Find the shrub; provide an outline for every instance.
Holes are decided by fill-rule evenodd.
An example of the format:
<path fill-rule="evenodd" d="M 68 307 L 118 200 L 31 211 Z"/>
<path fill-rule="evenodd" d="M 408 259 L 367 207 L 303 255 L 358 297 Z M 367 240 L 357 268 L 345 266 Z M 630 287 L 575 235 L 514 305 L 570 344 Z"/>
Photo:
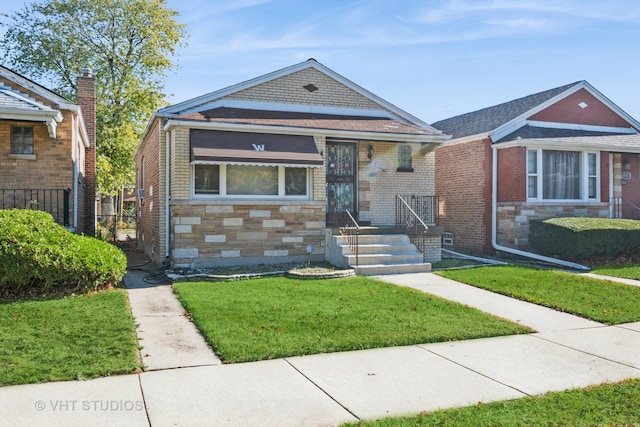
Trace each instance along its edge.
<path fill-rule="evenodd" d="M 0 298 L 8 298 L 76 292 L 83 293 L 119 284 L 126 271 L 126 257 L 120 249 L 108 243 L 93 238 L 72 233 L 55 223 L 51 215 L 41 211 L 12 209 L 14 210 L 0 210 Z"/>
<path fill-rule="evenodd" d="M 636 247 L 640 247 L 640 221 L 620 219 L 588 218 L 578 217 L 565 217 L 563 218 L 552 218 L 544 220 L 531 220 L 530 226 L 529 242 L 533 249 L 544 255 L 558 257 L 564 259 L 585 259 L 597 255 L 617 255 Z"/>

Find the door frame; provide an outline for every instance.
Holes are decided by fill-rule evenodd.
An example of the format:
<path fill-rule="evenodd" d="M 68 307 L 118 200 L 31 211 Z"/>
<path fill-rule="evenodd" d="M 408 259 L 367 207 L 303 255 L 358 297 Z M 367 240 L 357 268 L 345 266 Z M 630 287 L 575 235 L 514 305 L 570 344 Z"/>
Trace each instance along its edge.
<path fill-rule="evenodd" d="M 359 144 L 357 140 L 338 140 L 328 139 L 326 142 L 326 160 L 325 175 L 326 185 L 325 197 L 326 209 L 326 224 L 329 226 L 336 226 L 340 225 L 342 216 L 340 212 L 331 211 L 330 207 L 328 191 L 331 184 L 334 183 L 346 182 L 351 183 L 353 188 L 352 195 L 352 213 L 354 218 L 358 219 L 358 170 L 359 166 L 358 162 Z M 352 147 L 353 151 L 352 161 L 351 165 L 353 172 L 351 179 L 347 181 L 339 179 L 334 179 L 335 175 L 329 175 L 328 171 L 330 166 L 329 158 L 330 148 L 332 146 L 348 146 Z"/>

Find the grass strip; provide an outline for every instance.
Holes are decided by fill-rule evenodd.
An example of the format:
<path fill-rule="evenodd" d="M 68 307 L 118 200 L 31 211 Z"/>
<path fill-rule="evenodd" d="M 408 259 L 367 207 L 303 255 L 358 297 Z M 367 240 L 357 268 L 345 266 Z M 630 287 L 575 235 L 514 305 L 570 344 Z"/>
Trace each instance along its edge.
<path fill-rule="evenodd" d="M 11 385 L 52 381 L 84 379 L 115 374 L 122 374 L 135 371 L 140 367 L 134 321 L 129 308 L 126 291 L 122 290 L 108 291 L 59 299 L 13 302 L 0 305 L 0 385 Z"/>
<path fill-rule="evenodd" d="M 457 427 L 480 426 L 510 427 L 587 426 L 633 426 L 640 425 L 640 380 L 628 380 L 620 383 L 594 386 L 583 389 L 576 389 L 564 392 L 554 392 L 543 395 L 513 400 L 474 405 L 469 407 L 450 409 L 404 417 L 393 417 L 377 420 L 343 424 L 342 427 L 352 426 L 373 427 L 425 427 L 430 426 Z"/>
<path fill-rule="evenodd" d="M 492 266 L 468 269 L 440 271 L 436 273 L 444 277 L 498 293 L 580 316 L 603 323 L 616 324 L 640 321 L 640 288 L 577 275 L 566 272 L 518 266 Z"/>
<path fill-rule="evenodd" d="M 477 310 L 406 288 L 363 277 L 342 279 L 310 280 L 276 277 L 234 282 L 191 282 L 177 283 L 173 286 L 179 298 L 208 342 L 225 362 L 243 362 L 302 355 L 373 348 L 517 334 L 532 332 L 524 327 L 483 313 Z"/>

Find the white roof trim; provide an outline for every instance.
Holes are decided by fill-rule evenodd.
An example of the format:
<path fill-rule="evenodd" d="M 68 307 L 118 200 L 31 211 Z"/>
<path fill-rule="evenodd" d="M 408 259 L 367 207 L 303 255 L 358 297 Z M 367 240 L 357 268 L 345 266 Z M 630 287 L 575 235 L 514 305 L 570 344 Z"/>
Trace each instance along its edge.
<path fill-rule="evenodd" d="M 441 143 L 448 139 L 448 135 L 438 134 L 423 135 L 373 132 L 337 130 L 319 128 L 307 128 L 283 126 L 252 125 L 222 122 L 208 122 L 170 119 L 166 123 L 163 128 L 166 132 L 175 127 L 183 127 L 187 128 L 249 132 L 260 133 L 287 134 L 304 135 L 314 136 L 321 135 L 328 137 L 343 138 L 362 140 L 397 142 L 408 143 L 412 142 L 417 143 Z"/>
<path fill-rule="evenodd" d="M 314 68 L 381 106 L 387 109 L 398 116 L 412 123 L 436 132 L 441 132 L 414 116 L 381 98 L 349 80 L 313 59 L 310 59 L 301 63 L 293 65 L 235 85 L 188 100 L 160 110 L 161 113 L 177 114 L 181 114 L 185 111 L 193 111 L 210 104 L 216 100 L 232 94 L 287 75 L 309 68 Z"/>
<path fill-rule="evenodd" d="M 591 151 L 618 152 L 633 153 L 640 153 L 640 145 L 634 147 L 624 144 L 607 143 L 605 142 L 589 143 L 588 138 L 599 138 L 597 137 L 583 137 L 587 139 L 583 143 L 577 142 L 558 141 L 553 138 L 527 139 L 514 140 L 493 145 L 498 149 L 502 149 L 514 147 L 522 147 L 542 149 L 550 149 L 562 151 L 576 151 L 574 150 Z"/>
<path fill-rule="evenodd" d="M 527 124 L 527 118 L 545 109 L 581 89 L 585 89 L 600 101 L 606 105 L 625 120 L 629 122 L 633 127 L 640 131 L 640 123 L 624 111 L 598 91 L 586 81 L 580 81 L 570 88 L 520 115 L 508 122 L 491 131 L 490 136 L 494 142 L 501 139 Z"/>
<path fill-rule="evenodd" d="M 16 84 L 49 100 L 53 103 L 58 104 L 61 109 L 71 109 L 72 104 L 66 99 L 30 80 L 4 67 L 0 66 L 0 76 L 16 83 Z"/>
<path fill-rule="evenodd" d="M 593 125 L 573 124 L 553 122 L 549 122 L 533 121 L 527 120 L 525 124 L 533 127 L 544 128 L 577 130 L 599 132 L 607 132 L 625 134 L 636 134 L 639 132 L 632 127 L 627 128 L 619 127 L 599 126 Z"/>

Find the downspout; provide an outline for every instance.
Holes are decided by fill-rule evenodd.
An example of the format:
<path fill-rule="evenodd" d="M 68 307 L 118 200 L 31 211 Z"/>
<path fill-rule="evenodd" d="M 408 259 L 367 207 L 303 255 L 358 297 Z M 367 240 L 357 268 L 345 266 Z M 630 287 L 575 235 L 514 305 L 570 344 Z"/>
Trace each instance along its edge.
<path fill-rule="evenodd" d="M 582 270 L 590 270 L 590 268 L 579 264 L 557 259 L 503 246 L 497 244 L 497 183 L 498 161 L 498 148 L 492 143 L 492 203 L 492 221 L 491 225 L 492 241 L 492 247 L 497 250 L 500 251 L 545 262 L 559 265 L 573 269 Z"/>
<path fill-rule="evenodd" d="M 73 113 L 71 116 L 72 122 L 72 152 L 73 174 L 73 225 L 74 231 L 78 231 L 78 190 L 79 192 L 78 183 L 78 173 L 79 175 L 78 166 L 79 155 L 78 144 L 78 137 L 79 129 L 75 129 L 78 125 L 76 117 Z"/>
<path fill-rule="evenodd" d="M 165 259 L 168 259 L 170 255 L 169 247 L 170 239 L 170 208 L 169 204 L 170 200 L 170 188 L 169 190 L 170 178 L 169 176 L 170 172 L 170 160 L 169 156 L 170 150 L 170 130 L 167 130 L 165 134 L 165 140 L 166 138 L 165 147 Z"/>

